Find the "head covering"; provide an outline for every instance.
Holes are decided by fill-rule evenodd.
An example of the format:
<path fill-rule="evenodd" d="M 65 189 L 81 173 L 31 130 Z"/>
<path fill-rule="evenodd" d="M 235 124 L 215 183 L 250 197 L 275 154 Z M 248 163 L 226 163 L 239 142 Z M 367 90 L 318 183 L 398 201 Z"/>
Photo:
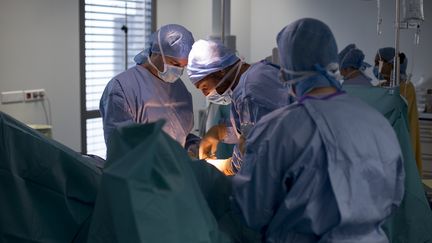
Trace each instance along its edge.
<path fill-rule="evenodd" d="M 282 67 L 294 71 L 310 71 L 315 70 L 314 65 L 317 64 L 324 68 L 331 63 L 336 63 L 338 62 L 336 41 L 329 27 L 319 20 L 309 18 L 305 18 L 296 21 L 285 27 L 277 36 L 277 42 L 280 53 Z"/>
<path fill-rule="evenodd" d="M 393 62 L 393 59 L 395 55 L 395 49 L 392 47 L 383 47 L 385 48 L 380 48 L 377 53 L 377 56 L 380 57 L 381 60 L 388 62 Z"/>
<path fill-rule="evenodd" d="M 341 61 L 348 52 L 357 47 L 356 46 L 356 45 L 352 43 L 352 44 L 347 45 L 343 50 L 339 52 L 338 57 L 339 63 L 339 65 Z"/>
<path fill-rule="evenodd" d="M 314 88 L 331 86 L 341 90 L 340 82 L 335 79 L 335 75 L 338 68 L 338 64 L 337 47 L 335 39 L 329 27 L 324 23 L 318 20 L 309 18 L 304 18 L 291 23 L 280 31 L 277 37 L 277 42 L 280 54 L 280 58 L 282 70 L 285 71 L 287 80 L 296 80 L 295 90 L 297 96 L 301 96 Z"/>
<path fill-rule="evenodd" d="M 198 40 L 193 44 L 192 49 L 189 54 L 187 69 L 190 81 L 195 84 L 210 74 L 224 69 L 232 65 L 241 59 L 236 55 L 234 50 L 230 49 L 223 45 L 220 41 L 206 40 Z"/>
<path fill-rule="evenodd" d="M 139 65 L 144 63 L 147 59 L 148 58 L 150 49 L 148 48 L 146 48 L 146 49 L 137 54 L 134 58 L 135 63 Z"/>
<path fill-rule="evenodd" d="M 339 64 L 340 69 L 348 68 L 361 69 L 365 69 L 366 67 L 370 67 L 370 64 L 365 63 L 364 60 L 365 56 L 363 52 L 359 49 L 357 48 L 355 44 L 351 44 L 346 47 L 338 54 Z"/>
<path fill-rule="evenodd" d="M 184 27 L 180 25 L 175 24 L 163 25 L 159 30 L 152 34 L 150 41 L 150 47 L 139 53 L 135 56 L 134 61 L 138 64 L 142 64 L 147 58 L 151 53 L 161 53 L 160 47 L 162 47 L 164 55 L 170 57 L 182 59 L 187 59 L 193 43 L 194 43 L 194 39 L 192 33 Z M 159 41 L 159 35 L 160 37 L 160 44 Z"/>
<path fill-rule="evenodd" d="M 385 47 L 379 49 L 376 55 L 377 56 L 384 61 L 388 63 L 392 63 L 394 60 L 395 52 L 395 48 L 391 47 Z M 408 61 L 405 54 L 404 53 L 400 53 L 400 73 L 402 74 L 406 74 L 407 67 Z"/>

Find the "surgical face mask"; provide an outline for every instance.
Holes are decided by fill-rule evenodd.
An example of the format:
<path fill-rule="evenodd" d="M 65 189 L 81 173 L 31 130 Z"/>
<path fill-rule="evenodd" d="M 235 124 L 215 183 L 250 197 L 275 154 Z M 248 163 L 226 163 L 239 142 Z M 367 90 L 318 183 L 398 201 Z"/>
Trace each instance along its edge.
<path fill-rule="evenodd" d="M 173 83 L 179 79 L 183 73 L 184 69 L 184 68 L 172 65 L 166 63 L 165 55 L 164 55 L 162 47 L 160 44 L 160 30 L 158 33 L 158 43 L 164 65 L 164 68 L 162 72 L 153 64 L 149 56 L 148 60 L 150 65 L 157 70 L 159 78 L 166 82 L 171 83 Z"/>
<path fill-rule="evenodd" d="M 164 71 L 162 72 L 153 64 L 150 58 L 151 57 L 148 57 L 148 61 L 151 66 L 156 69 L 158 73 L 158 77 L 164 81 L 168 83 L 173 83 L 180 78 L 183 73 L 184 69 L 184 68 L 179 67 L 171 65 L 164 63 Z"/>
<path fill-rule="evenodd" d="M 218 94 L 214 89 L 207 97 L 209 101 L 209 102 L 220 105 L 227 105 L 231 103 L 232 91 L 229 89 L 222 94 Z"/>
<path fill-rule="evenodd" d="M 299 95 L 303 95 L 307 93 L 311 90 L 315 88 L 314 86 L 300 81 L 304 81 L 309 78 L 316 75 L 322 75 L 326 77 L 330 85 L 339 89 L 340 89 L 343 77 L 341 76 L 339 71 L 339 67 L 337 63 L 330 63 L 324 68 L 316 64 L 315 67 L 316 71 L 292 71 L 281 67 L 280 71 L 279 76 L 280 81 L 286 84 L 290 85 L 289 94 L 294 97 L 297 97 L 297 92 L 294 92 L 294 90 L 300 90 L 301 94 Z M 288 78 L 288 75 L 297 76 L 297 78 Z M 295 86 L 299 85 L 299 87 Z"/>
<path fill-rule="evenodd" d="M 223 105 L 227 105 L 231 103 L 232 92 L 231 88 L 235 82 L 236 79 L 240 71 L 242 64 L 241 60 L 238 65 L 237 71 L 235 76 L 228 88 L 223 92 L 225 93 L 220 94 L 217 92 L 217 88 L 221 86 L 227 79 L 232 73 L 235 69 L 234 67 L 224 76 L 216 86 L 207 96 L 209 102 L 216 104 Z"/>
<path fill-rule="evenodd" d="M 279 81 L 283 83 L 284 84 L 290 85 L 289 86 L 288 92 L 290 96 L 295 97 L 296 97 L 296 95 L 294 89 L 294 84 L 287 83 L 289 82 L 284 78 L 283 71 L 281 68 L 279 75 Z"/>
<path fill-rule="evenodd" d="M 289 95 L 291 95 L 293 97 L 297 97 L 296 93 L 295 92 L 295 84 L 299 82 L 299 81 L 303 79 L 317 74 L 317 73 L 312 71 L 308 72 L 296 72 L 288 70 L 284 68 L 281 68 L 279 74 L 279 81 L 283 83 L 289 85 Z M 296 75 L 300 76 L 299 77 L 295 79 L 290 79 L 290 80 L 287 78 L 287 74 Z"/>

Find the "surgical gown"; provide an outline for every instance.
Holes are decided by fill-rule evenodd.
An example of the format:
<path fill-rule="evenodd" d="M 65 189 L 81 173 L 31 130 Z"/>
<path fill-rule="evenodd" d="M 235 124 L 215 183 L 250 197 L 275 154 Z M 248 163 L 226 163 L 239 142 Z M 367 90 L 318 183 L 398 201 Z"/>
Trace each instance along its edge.
<path fill-rule="evenodd" d="M 281 82 L 278 78 L 279 67 L 266 61 L 262 61 L 252 65 L 241 77 L 239 82 L 233 91 L 232 97 L 231 116 L 231 122 L 239 134 L 245 133 L 242 130 L 242 124 L 248 124 L 252 125 L 259 121 L 265 115 L 279 108 L 283 107 L 292 103 L 293 99 L 289 94 L 289 87 Z M 236 173 L 239 170 L 242 164 L 242 157 L 238 145 L 234 146 L 233 158 L 233 168 Z"/>
<path fill-rule="evenodd" d="M 104 135 L 106 144 L 114 128 L 134 123 L 148 123 L 163 119 L 166 121 L 163 130 L 184 147 L 186 138 L 193 127 L 193 112 L 192 99 L 191 95 L 183 83 L 180 79 L 173 83 L 167 83 L 157 78 L 141 65 L 136 65 L 113 78 L 107 85 L 100 101 L 100 110 L 103 120 Z"/>
<path fill-rule="evenodd" d="M 233 187 L 235 201 L 248 225 L 265 233 L 266 242 L 362 242 L 366 243 L 389 242 L 380 226 L 384 221 L 398 206 L 402 200 L 404 189 L 404 173 L 402 156 L 397 138 L 391 126 L 385 118 L 366 104 L 341 92 L 329 96 L 317 98 L 308 97 L 292 105 L 273 112 L 259 121 L 249 136 L 242 168 L 234 178 Z"/>
<path fill-rule="evenodd" d="M 404 159 L 405 177 L 405 189 L 404 198 L 400 206 L 386 221 L 383 227 L 392 243 L 415 243 L 432 242 L 432 212 L 430 208 L 425 194 L 423 185 L 417 169 L 414 151 L 411 145 L 411 139 L 409 131 L 407 105 L 400 95 L 398 87 L 390 88 L 355 86 L 346 85 L 344 88 L 350 95 L 358 97 L 385 116 L 392 126 L 398 138 Z"/>
<path fill-rule="evenodd" d="M 346 85 L 359 85 L 372 86 L 371 82 L 371 78 L 367 77 L 365 74 L 361 73 L 359 73 L 361 74 L 355 77 L 350 79 L 344 80 L 343 84 Z"/>

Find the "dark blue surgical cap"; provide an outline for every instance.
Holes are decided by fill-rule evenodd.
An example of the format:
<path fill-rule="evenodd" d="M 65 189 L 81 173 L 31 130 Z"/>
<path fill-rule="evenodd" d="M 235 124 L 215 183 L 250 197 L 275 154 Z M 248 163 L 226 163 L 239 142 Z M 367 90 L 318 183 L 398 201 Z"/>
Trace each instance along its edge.
<path fill-rule="evenodd" d="M 337 48 L 335 39 L 329 27 L 324 23 L 318 20 L 309 18 L 304 18 L 291 23 L 280 31 L 277 37 L 277 42 L 279 50 L 281 62 L 281 66 L 286 69 L 294 71 L 310 71 L 315 70 L 314 65 L 319 65 L 326 68 L 329 63 L 338 63 Z"/>
<path fill-rule="evenodd" d="M 360 69 L 366 65 L 364 62 L 365 55 L 364 54 L 361 50 L 357 48 L 355 44 L 351 44 L 346 47 L 338 54 L 339 60 L 339 65 L 340 69 L 349 68 Z"/>

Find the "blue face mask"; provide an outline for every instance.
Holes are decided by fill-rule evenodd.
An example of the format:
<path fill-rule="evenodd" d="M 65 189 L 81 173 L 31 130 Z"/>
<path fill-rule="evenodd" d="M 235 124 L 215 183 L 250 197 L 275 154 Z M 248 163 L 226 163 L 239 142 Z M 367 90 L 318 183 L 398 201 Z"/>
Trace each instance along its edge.
<path fill-rule="evenodd" d="M 240 71 L 241 65 L 242 67 L 242 62 L 239 62 L 236 74 L 234 78 L 229 86 L 225 91 L 224 93 L 220 94 L 217 92 L 217 88 L 222 85 L 235 69 L 233 68 L 226 74 L 216 86 L 207 96 L 209 102 L 220 105 L 227 105 L 231 103 L 232 98 L 232 92 L 231 88 L 235 82 L 236 79 Z"/>
<path fill-rule="evenodd" d="M 342 77 L 339 72 L 338 68 L 338 64 L 334 63 L 329 63 L 326 68 L 322 68 L 319 64 L 314 64 L 314 71 L 294 71 L 286 69 L 282 67 L 280 68 L 279 77 L 280 81 L 285 84 L 290 85 L 289 94 L 294 97 L 298 97 L 302 96 L 306 94 L 312 90 L 317 87 L 324 87 L 331 86 L 339 90 L 342 88 L 341 83 Z M 293 77 L 298 76 L 295 78 Z"/>

